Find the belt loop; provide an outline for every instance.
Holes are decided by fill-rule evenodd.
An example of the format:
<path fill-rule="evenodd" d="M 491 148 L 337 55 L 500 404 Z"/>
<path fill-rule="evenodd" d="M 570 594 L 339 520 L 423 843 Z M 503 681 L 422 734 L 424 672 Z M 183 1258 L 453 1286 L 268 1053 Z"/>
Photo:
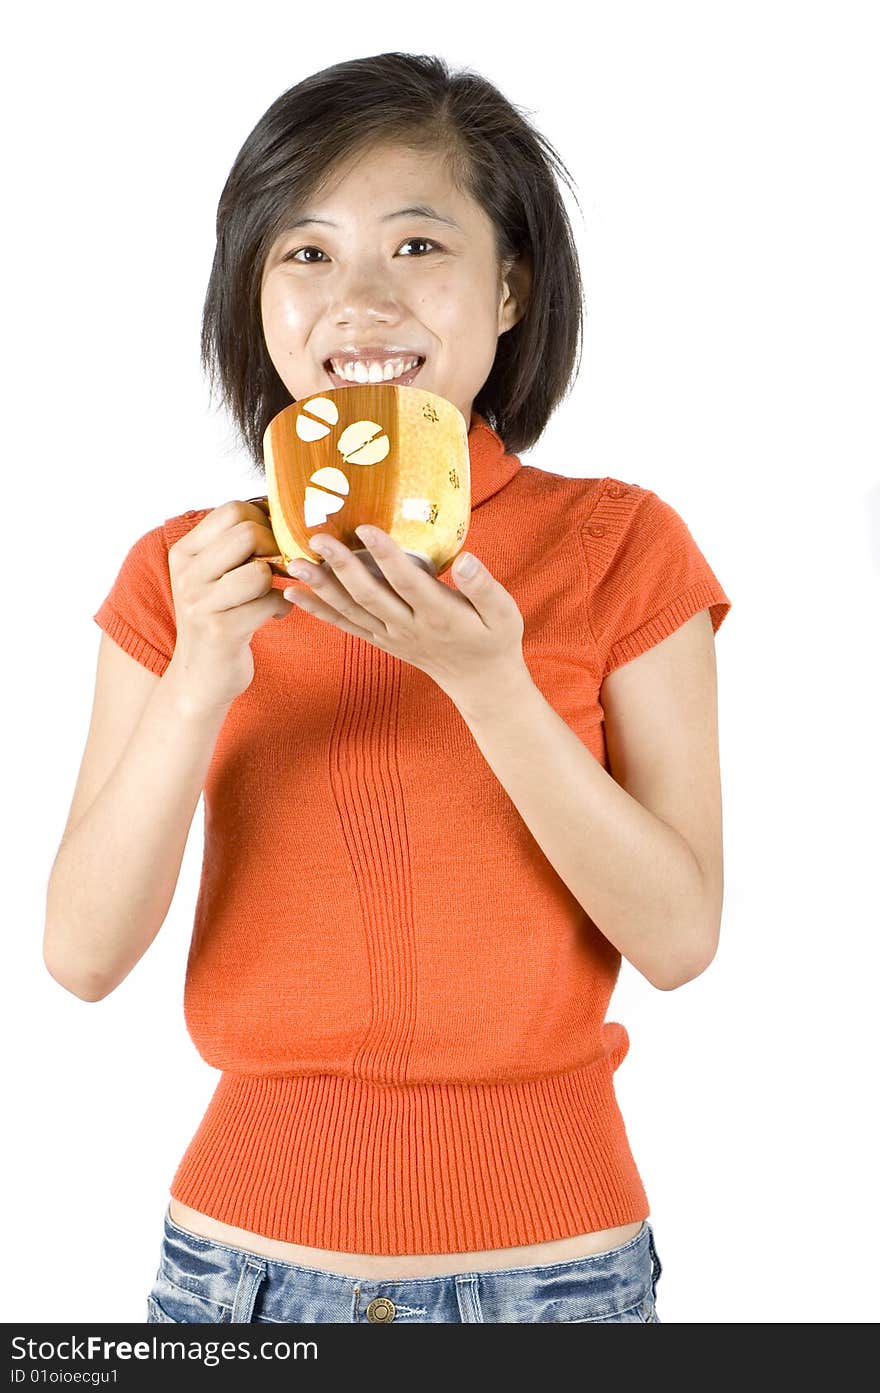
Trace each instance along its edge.
<path fill-rule="evenodd" d="M 455 1277 L 456 1293 L 460 1316 L 462 1323 L 482 1323 L 484 1319 L 481 1306 L 479 1291 L 479 1278 L 476 1272 L 460 1274 Z"/>
<path fill-rule="evenodd" d="M 266 1264 L 248 1256 L 243 1265 L 238 1282 L 230 1319 L 232 1323 L 250 1323 L 252 1317 L 257 1291 L 260 1283 L 266 1274 Z"/>

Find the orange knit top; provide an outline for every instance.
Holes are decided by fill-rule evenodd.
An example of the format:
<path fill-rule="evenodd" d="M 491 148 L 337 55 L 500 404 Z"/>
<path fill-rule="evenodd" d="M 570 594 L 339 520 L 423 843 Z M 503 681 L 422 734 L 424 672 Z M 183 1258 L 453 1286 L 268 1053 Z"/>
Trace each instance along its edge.
<path fill-rule="evenodd" d="M 646 1218 L 650 1209 L 615 1096 L 613 1075 L 630 1047 L 625 1026 L 605 1019 L 621 956 L 550 866 L 449 697 L 422 671 L 296 607 L 252 636 L 255 678 L 228 709 L 204 784 L 204 857 L 184 989 L 185 1025 L 202 1058 L 221 1073 L 211 1101 L 169 1184 L 174 1198 L 228 1223 L 275 1239 L 339 1251 L 390 1255 L 474 1251 L 542 1242 Z M 679 514 L 651 490 L 613 478 L 572 478 L 522 464 L 476 412 L 468 430 L 473 508 L 467 544 L 516 599 L 524 618 L 523 654 L 537 687 L 595 757 L 607 769 L 600 687 L 607 673 L 655 644 L 704 607 L 717 631 L 731 604 Z M 129 654 L 161 676 L 173 654 L 176 634 L 167 549 L 210 510 L 202 507 L 169 519 L 134 542 L 94 620 Z"/>

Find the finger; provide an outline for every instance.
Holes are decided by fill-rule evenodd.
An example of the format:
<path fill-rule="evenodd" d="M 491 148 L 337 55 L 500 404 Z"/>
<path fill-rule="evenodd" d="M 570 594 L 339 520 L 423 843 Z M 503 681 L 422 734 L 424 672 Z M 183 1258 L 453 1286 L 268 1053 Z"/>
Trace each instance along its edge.
<path fill-rule="evenodd" d="M 407 555 L 390 536 L 377 527 L 362 526 L 355 529 L 355 533 L 364 544 L 391 587 L 411 608 L 426 611 L 445 602 L 446 593 L 445 588 L 439 589 L 435 579 L 412 557 Z"/>
<path fill-rule="evenodd" d="M 347 546 L 322 533 L 309 539 L 310 548 L 325 558 L 312 583 L 317 592 L 339 611 L 357 623 L 363 623 L 365 614 L 375 629 L 376 624 L 399 623 L 412 619 L 412 611 L 386 581 L 378 580 L 363 563 Z"/>
<path fill-rule="evenodd" d="M 466 552 L 461 552 L 452 566 L 452 575 L 459 590 L 467 598 L 487 627 L 495 627 L 510 614 L 511 604 L 516 604 L 511 595 L 491 574 L 479 559 Z M 467 574 L 468 561 L 475 563 L 469 574 Z"/>
<path fill-rule="evenodd" d="M 206 513 L 199 521 L 181 537 L 176 544 L 183 553 L 192 555 L 201 550 L 237 523 L 244 521 L 260 522 L 272 535 L 267 512 L 252 500 L 229 500 Z M 273 550 L 278 551 L 277 542 Z"/>
<path fill-rule="evenodd" d="M 260 536 L 253 554 L 269 563 L 273 563 L 279 567 L 283 567 L 284 559 L 279 549 L 278 543 L 271 525 L 271 517 L 267 495 L 244 500 L 256 508 L 260 515 L 258 519 L 263 525 L 263 532 Z"/>
<path fill-rule="evenodd" d="M 384 622 L 376 615 L 358 604 L 336 576 L 327 562 L 318 565 L 298 558 L 287 567 L 288 573 L 302 583 L 302 588 L 296 587 L 283 592 L 287 598 L 297 598 L 308 597 L 327 614 L 331 612 L 338 618 L 343 615 L 354 625 L 371 633 L 384 630 Z M 360 564 L 354 557 L 355 564 Z"/>
<path fill-rule="evenodd" d="M 339 612 L 310 591 L 300 591 L 288 589 L 283 592 L 285 598 L 291 601 L 298 608 L 302 609 L 320 619 L 330 623 L 344 631 L 366 640 L 381 648 L 385 647 L 381 635 L 349 618 Z M 372 616 L 365 614 L 364 619 L 368 622 L 377 623 Z"/>

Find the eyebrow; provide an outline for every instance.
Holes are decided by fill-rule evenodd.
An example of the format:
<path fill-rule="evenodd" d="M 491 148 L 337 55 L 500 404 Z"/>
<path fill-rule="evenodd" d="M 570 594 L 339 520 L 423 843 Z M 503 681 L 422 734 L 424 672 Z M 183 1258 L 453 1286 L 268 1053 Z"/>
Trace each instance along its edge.
<path fill-rule="evenodd" d="M 441 223 L 461 232 L 460 226 L 450 218 L 441 214 L 428 204 L 418 204 L 393 211 L 384 215 L 381 221 L 386 222 L 404 216 L 417 216 Z M 310 224 L 338 227 L 338 225 L 328 220 L 320 219 L 310 216 L 303 216 L 287 224 L 287 230 L 292 230 Z"/>

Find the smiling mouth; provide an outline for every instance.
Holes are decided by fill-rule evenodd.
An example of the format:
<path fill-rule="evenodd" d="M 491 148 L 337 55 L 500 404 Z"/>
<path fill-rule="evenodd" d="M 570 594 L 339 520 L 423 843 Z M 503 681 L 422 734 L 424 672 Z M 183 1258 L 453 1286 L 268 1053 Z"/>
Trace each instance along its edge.
<path fill-rule="evenodd" d="M 416 367 L 409 370 L 397 378 L 384 379 L 376 383 L 359 383 L 340 376 L 333 371 L 329 359 L 324 365 L 324 369 L 334 388 L 362 385 L 374 386 L 389 385 L 406 386 L 411 385 L 421 370 L 426 360 L 421 358 Z"/>

